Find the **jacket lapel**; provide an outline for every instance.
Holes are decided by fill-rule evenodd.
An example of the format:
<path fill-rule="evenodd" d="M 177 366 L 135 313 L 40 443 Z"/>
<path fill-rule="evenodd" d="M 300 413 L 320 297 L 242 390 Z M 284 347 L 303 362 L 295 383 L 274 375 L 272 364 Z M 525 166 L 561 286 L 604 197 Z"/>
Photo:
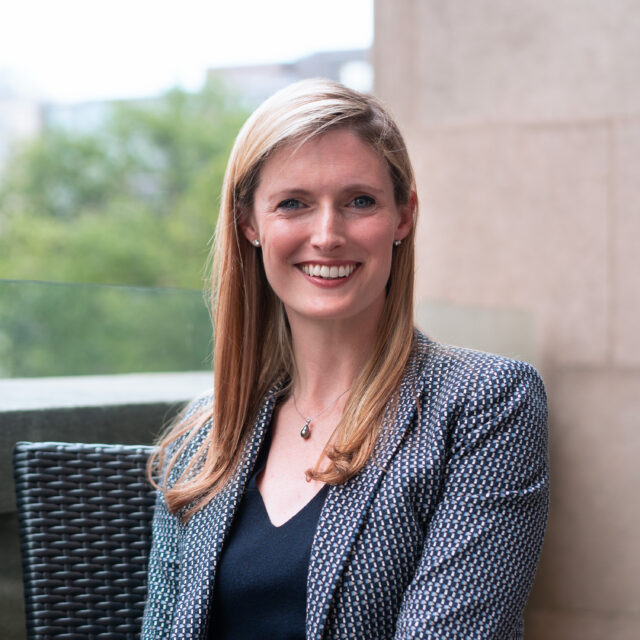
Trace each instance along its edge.
<path fill-rule="evenodd" d="M 371 459 L 359 474 L 342 485 L 332 486 L 328 494 L 321 514 L 312 547 L 307 586 L 307 639 L 319 640 L 323 637 L 334 594 L 349 553 L 359 532 L 364 524 L 368 509 L 380 481 L 390 461 L 400 445 L 416 412 L 416 400 L 424 383 L 420 375 L 424 358 L 424 337 L 418 334 L 416 338 L 419 345 L 410 361 L 401 383 L 399 400 L 393 420 L 384 420 L 381 434 Z"/>
<path fill-rule="evenodd" d="M 271 419 L 277 396 L 282 384 L 277 384 L 270 391 L 263 402 L 249 439 L 242 461 L 233 479 L 218 496 L 203 508 L 196 512 L 184 528 L 180 582 L 180 595 L 175 612 L 171 638 L 181 638 L 202 639 L 206 638 L 210 606 L 212 598 L 216 572 L 224 542 L 252 471 Z"/>

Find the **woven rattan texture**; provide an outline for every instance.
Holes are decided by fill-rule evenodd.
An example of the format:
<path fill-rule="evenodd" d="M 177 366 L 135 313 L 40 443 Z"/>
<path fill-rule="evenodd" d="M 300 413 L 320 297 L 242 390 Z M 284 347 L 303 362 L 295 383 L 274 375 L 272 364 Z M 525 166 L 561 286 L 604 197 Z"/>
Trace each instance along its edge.
<path fill-rule="evenodd" d="M 20 528 L 28 640 L 63 639 L 133 639 L 139 637 L 146 590 L 146 574 L 150 545 L 154 492 L 145 479 L 145 464 L 151 448 L 139 446 L 99 445 L 52 443 L 17 443 L 14 453 L 14 468 Z"/>

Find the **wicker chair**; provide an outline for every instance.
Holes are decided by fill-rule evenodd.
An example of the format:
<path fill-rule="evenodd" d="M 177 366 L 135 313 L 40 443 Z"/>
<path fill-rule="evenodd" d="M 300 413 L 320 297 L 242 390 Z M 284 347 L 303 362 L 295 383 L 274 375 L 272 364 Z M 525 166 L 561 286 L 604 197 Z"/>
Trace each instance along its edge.
<path fill-rule="evenodd" d="M 151 522 L 155 492 L 145 480 L 145 465 L 151 447 L 135 446 L 20 442 L 13 453 L 23 569 L 28 640 L 43 640 L 52 638 L 79 639 L 133 639 L 139 636 L 146 592 L 146 573 L 151 537 Z"/>

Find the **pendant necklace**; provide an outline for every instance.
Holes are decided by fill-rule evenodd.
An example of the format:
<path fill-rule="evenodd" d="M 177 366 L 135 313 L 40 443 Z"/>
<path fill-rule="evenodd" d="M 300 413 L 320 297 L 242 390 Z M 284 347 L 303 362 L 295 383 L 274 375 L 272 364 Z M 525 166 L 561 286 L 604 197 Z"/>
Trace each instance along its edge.
<path fill-rule="evenodd" d="M 305 421 L 300 431 L 300 436 L 305 440 L 309 438 L 311 434 L 311 422 L 319 417 L 334 406 L 340 398 L 346 394 L 352 387 L 349 387 L 332 401 L 331 403 L 314 416 L 310 417 L 307 417 L 301 413 L 296 404 L 295 393 L 292 393 L 294 407 L 299 416 Z"/>

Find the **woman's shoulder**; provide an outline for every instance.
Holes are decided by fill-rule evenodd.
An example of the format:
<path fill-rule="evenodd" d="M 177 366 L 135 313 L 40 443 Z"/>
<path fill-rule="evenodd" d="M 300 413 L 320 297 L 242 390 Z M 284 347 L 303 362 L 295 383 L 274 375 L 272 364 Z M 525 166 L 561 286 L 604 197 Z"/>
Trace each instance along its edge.
<path fill-rule="evenodd" d="M 202 446 L 212 426 L 213 392 L 206 392 L 197 397 L 186 406 L 176 419 L 168 435 L 164 458 L 169 467 L 166 485 L 171 486 L 178 479 L 195 456 L 202 455 Z"/>
<path fill-rule="evenodd" d="M 543 458 L 546 450 L 547 400 L 543 381 L 535 368 L 530 363 L 507 357 L 438 343 L 419 333 L 416 342 L 416 349 L 421 355 L 421 386 L 417 391 L 420 422 L 432 426 L 436 424 L 449 431 L 451 446 L 471 449 L 484 439 L 488 442 L 515 439 L 524 453 L 535 451 Z"/>
<path fill-rule="evenodd" d="M 196 415 L 206 412 L 211 412 L 213 407 L 213 391 L 206 391 L 198 396 L 187 404 L 183 411 L 183 420 L 187 420 Z"/>
<path fill-rule="evenodd" d="M 468 348 L 449 345 L 435 341 L 416 329 L 415 334 L 415 358 L 421 379 L 425 382 L 432 382 L 431 391 L 434 383 L 444 392 L 468 394 L 506 392 L 515 386 L 525 388 L 546 402 L 544 384 L 540 375 L 533 365 L 527 362 L 505 356 L 480 351 Z"/>

